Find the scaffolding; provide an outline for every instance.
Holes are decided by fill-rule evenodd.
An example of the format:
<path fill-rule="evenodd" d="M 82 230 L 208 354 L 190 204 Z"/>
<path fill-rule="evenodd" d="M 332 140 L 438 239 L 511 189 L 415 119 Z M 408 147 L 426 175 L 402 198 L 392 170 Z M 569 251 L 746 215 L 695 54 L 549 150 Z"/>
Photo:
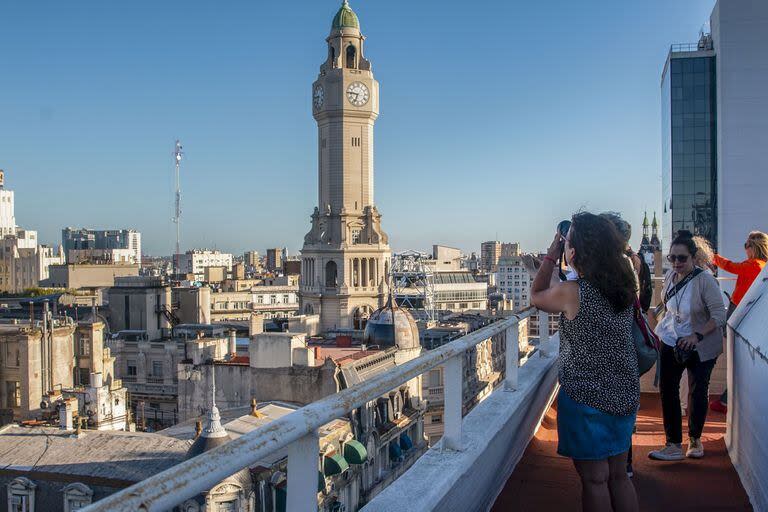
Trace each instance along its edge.
<path fill-rule="evenodd" d="M 422 320 L 428 322 L 438 322 L 438 316 L 435 299 L 435 290 L 433 261 L 431 255 L 410 250 L 394 254 L 392 260 L 391 280 L 393 291 L 393 295 L 398 306 L 408 309 L 416 320 Z"/>

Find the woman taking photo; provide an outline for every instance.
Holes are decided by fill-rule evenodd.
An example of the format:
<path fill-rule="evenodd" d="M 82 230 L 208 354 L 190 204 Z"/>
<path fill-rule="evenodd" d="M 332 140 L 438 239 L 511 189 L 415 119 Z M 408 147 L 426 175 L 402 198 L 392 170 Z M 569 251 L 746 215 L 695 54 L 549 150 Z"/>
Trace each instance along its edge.
<path fill-rule="evenodd" d="M 698 249 L 690 233 L 681 231 L 672 242 L 668 258 L 673 267 L 665 282 L 662 295 L 667 312 L 654 330 L 663 342 L 660 357 L 660 391 L 666 440 L 665 446 L 650 453 L 648 457 L 658 460 L 682 460 L 682 421 L 679 391 L 683 371 L 687 369 L 690 394 L 688 421 L 689 444 L 685 456 L 693 458 L 703 458 L 704 450 L 700 439 L 707 416 L 709 383 L 712 370 L 723 349 L 722 327 L 725 323 L 726 313 L 720 290 L 716 280 L 710 272 L 706 272 L 694 265 Z"/>
<path fill-rule="evenodd" d="M 565 238 L 558 234 L 552 244 L 532 285 L 532 302 L 538 309 L 551 313 L 560 313 L 560 338 L 559 379 L 561 387 L 558 397 L 558 453 L 572 459 L 582 482 L 582 505 L 584 511 L 638 511 L 638 504 L 634 488 L 626 473 L 626 461 L 639 403 L 639 382 L 637 358 L 632 337 L 633 306 L 636 296 L 634 273 L 623 254 L 624 242 L 613 224 L 605 218 L 588 213 L 573 215 L 571 227 Z M 578 280 L 550 285 L 555 263 L 563 248 L 568 262 L 578 275 Z"/>

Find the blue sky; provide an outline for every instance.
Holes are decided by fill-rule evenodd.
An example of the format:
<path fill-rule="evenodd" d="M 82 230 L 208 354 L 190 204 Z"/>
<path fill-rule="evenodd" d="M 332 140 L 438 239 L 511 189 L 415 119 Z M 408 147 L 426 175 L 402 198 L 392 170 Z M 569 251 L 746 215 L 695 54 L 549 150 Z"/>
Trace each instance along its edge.
<path fill-rule="evenodd" d="M 0 168 L 6 169 L 6 187 L 15 190 L 17 223 L 40 232 L 41 240 L 59 244 L 62 226 L 133 227 L 143 232 L 145 252 L 157 255 L 172 253 L 173 144 L 180 137 L 186 153 L 183 170 L 183 247 L 212 247 L 235 252 L 281 245 L 299 251 L 316 199 L 316 129 L 311 114 L 310 87 L 326 54 L 325 40 L 339 0 L 187 2 L 172 0 L 122 2 L 45 0 L 37 2 L 5 2 L 0 11 Z M 640 231 L 643 210 L 660 210 L 660 75 L 670 43 L 695 41 L 713 6 L 715 0 L 567 1 L 351 0 L 367 38 L 366 53 L 381 84 L 381 114 L 376 126 L 376 200 L 394 249 L 428 249 L 434 242 L 477 252 L 482 240 L 520 241 L 528 251 L 547 247 L 557 221 L 579 209 L 620 211 Z"/>

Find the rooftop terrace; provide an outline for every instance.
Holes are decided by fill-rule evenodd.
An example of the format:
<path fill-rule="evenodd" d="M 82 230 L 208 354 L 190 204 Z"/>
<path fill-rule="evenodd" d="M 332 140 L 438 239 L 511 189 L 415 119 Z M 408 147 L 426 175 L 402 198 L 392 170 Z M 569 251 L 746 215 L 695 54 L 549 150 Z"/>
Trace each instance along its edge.
<path fill-rule="evenodd" d="M 555 456 L 555 409 L 551 408 L 557 387 L 557 357 L 560 337 L 543 335 L 537 352 L 519 367 L 519 336 L 527 331 L 524 324 L 535 311 L 528 311 L 485 327 L 332 396 L 313 403 L 200 456 L 194 458 L 84 509 L 89 512 L 160 511 L 169 509 L 277 451 L 288 449 L 288 486 L 286 511 L 300 512 L 317 509 L 318 430 L 327 423 L 440 365 L 444 366 L 444 438 L 426 452 L 405 473 L 365 505 L 363 512 L 506 510 L 579 510 L 579 483 L 570 461 Z M 643 510 L 768 510 L 768 445 L 765 441 L 768 425 L 765 413 L 768 408 L 768 293 L 768 268 L 765 269 L 730 320 L 727 341 L 729 408 L 727 417 L 712 413 L 703 439 L 707 455 L 703 460 L 674 463 L 650 463 L 646 453 L 662 443 L 662 429 L 657 395 L 644 395 L 635 438 L 636 475 L 634 481 Z M 494 336 L 502 336 L 506 349 L 505 379 L 502 385 L 462 418 L 463 358 L 465 351 Z"/>

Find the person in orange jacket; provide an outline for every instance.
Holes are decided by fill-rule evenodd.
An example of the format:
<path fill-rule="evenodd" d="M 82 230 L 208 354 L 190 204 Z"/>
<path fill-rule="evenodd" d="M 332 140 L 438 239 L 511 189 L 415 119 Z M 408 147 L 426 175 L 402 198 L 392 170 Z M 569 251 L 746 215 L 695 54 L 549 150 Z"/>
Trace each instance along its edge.
<path fill-rule="evenodd" d="M 745 251 L 747 256 L 747 260 L 737 263 L 731 261 L 715 253 L 713 261 L 716 266 L 730 273 L 737 275 L 737 280 L 735 288 L 731 297 L 731 304 L 728 311 L 729 316 L 744 296 L 765 265 L 768 258 L 768 235 L 759 231 L 754 231 L 750 233 L 748 238 L 744 245 Z"/>
<path fill-rule="evenodd" d="M 741 262 L 733 262 L 717 254 L 714 255 L 713 264 L 727 272 L 738 275 L 736 283 L 727 312 L 728 318 L 732 314 L 766 264 L 768 257 L 768 234 L 758 231 L 753 231 L 749 235 L 744 245 L 747 259 Z M 711 402 L 710 407 L 717 412 L 727 413 L 727 389 L 721 396 L 719 400 L 715 399 Z"/>

